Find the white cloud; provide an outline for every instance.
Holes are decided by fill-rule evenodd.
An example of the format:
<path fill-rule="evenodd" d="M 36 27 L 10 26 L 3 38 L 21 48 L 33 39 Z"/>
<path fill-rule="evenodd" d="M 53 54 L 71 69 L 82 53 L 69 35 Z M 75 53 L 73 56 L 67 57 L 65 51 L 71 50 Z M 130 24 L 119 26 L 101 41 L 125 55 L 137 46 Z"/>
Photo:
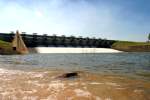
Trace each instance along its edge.
<path fill-rule="evenodd" d="M 51 35 L 55 33 L 55 34 L 62 35 L 68 35 L 85 36 L 94 37 L 92 36 L 113 39 L 119 39 L 134 40 L 132 39 L 140 40 L 141 34 L 136 35 L 132 33 L 138 33 L 147 32 L 148 30 L 148 26 L 150 25 L 146 24 L 141 25 L 137 23 L 135 27 L 135 23 L 134 20 L 131 22 L 127 20 L 124 20 L 120 19 L 122 15 L 122 8 L 115 7 L 110 5 L 102 4 L 104 3 L 94 4 L 87 2 L 89 1 L 83 0 L 74 0 L 76 1 L 68 0 L 60 0 L 38 1 L 34 0 L 28 4 L 27 3 L 27 2 L 20 1 L 16 2 L 10 2 L 6 4 L 3 3 L 5 2 L 0 2 L 0 5 L 4 5 L 0 9 L 1 14 L 0 17 L 0 22 L 1 31 L 3 32 L 7 32 L 12 31 L 18 29 L 22 31 L 26 31 L 27 33 L 31 33 L 36 32 L 40 34 L 46 33 Z M 137 29 L 140 28 L 141 30 Z"/>

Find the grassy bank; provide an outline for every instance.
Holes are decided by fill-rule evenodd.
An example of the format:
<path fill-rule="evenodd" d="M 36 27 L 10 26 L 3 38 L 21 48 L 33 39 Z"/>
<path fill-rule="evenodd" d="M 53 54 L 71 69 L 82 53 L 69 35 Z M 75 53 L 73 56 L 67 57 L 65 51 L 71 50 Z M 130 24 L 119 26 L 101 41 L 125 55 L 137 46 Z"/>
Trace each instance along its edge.
<path fill-rule="evenodd" d="M 11 43 L 0 40 L 0 54 L 16 54 L 16 53 L 13 49 Z"/>
<path fill-rule="evenodd" d="M 128 52 L 150 52 L 150 41 L 149 43 L 147 42 L 136 42 L 122 41 L 117 41 L 119 42 L 115 42 L 112 46 L 113 49 L 115 49 Z"/>

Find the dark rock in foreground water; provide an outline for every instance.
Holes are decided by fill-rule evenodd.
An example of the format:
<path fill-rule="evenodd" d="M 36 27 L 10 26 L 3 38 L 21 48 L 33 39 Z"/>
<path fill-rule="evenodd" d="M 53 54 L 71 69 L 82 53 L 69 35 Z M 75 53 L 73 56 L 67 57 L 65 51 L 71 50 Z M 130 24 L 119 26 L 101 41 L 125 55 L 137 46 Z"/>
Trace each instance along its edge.
<path fill-rule="evenodd" d="M 79 73 L 77 72 L 67 72 L 69 73 L 65 73 L 63 74 L 58 76 L 57 78 L 74 78 L 79 77 Z"/>

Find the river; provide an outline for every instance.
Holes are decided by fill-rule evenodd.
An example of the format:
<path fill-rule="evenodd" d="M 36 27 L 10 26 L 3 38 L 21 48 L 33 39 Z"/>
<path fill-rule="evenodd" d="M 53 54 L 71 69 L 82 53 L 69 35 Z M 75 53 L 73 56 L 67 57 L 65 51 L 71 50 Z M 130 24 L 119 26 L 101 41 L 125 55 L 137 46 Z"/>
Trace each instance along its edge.
<path fill-rule="evenodd" d="M 95 54 L 97 53 L 90 54 L 86 54 L 40 54 L 18 55 L 0 55 L 0 99 L 3 100 L 42 100 L 40 99 L 47 100 L 150 100 L 150 53 L 107 53 Z M 71 72 L 74 71 L 79 71 L 79 77 L 70 79 L 58 79 L 57 76 L 67 72 Z"/>

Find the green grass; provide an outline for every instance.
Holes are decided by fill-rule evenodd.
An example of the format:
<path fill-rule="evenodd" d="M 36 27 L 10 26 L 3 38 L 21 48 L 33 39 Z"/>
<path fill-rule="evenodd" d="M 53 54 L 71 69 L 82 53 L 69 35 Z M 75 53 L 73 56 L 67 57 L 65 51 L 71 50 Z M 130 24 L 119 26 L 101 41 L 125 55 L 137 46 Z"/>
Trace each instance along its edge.
<path fill-rule="evenodd" d="M 148 71 L 138 71 L 137 70 L 136 75 L 147 77 L 150 77 L 150 72 Z"/>
<path fill-rule="evenodd" d="M 114 45 L 119 45 L 117 44 L 126 45 L 131 45 L 129 46 L 135 45 L 133 46 L 138 45 L 150 45 L 150 42 L 136 42 L 124 41 L 119 41 L 113 44 Z"/>
<path fill-rule="evenodd" d="M 0 40 L 0 47 L 7 47 L 11 46 L 11 43 Z"/>
<path fill-rule="evenodd" d="M 113 47 L 122 47 L 135 46 L 139 46 L 150 45 L 150 41 L 149 43 L 147 42 L 136 42 L 122 41 L 117 41 L 119 42 L 115 42 L 112 46 Z"/>
<path fill-rule="evenodd" d="M 124 51 L 136 51 L 134 52 L 139 51 L 144 51 L 142 52 L 146 51 L 150 51 L 150 42 L 137 42 L 123 41 L 117 41 L 119 42 L 115 42 L 112 46 L 112 48 Z M 131 47 L 137 47 L 133 49 Z M 148 47 L 149 48 L 146 47 L 147 45 Z"/>
<path fill-rule="evenodd" d="M 0 54 L 15 54 L 17 52 L 13 51 L 12 46 L 12 44 L 11 43 L 0 40 Z"/>

